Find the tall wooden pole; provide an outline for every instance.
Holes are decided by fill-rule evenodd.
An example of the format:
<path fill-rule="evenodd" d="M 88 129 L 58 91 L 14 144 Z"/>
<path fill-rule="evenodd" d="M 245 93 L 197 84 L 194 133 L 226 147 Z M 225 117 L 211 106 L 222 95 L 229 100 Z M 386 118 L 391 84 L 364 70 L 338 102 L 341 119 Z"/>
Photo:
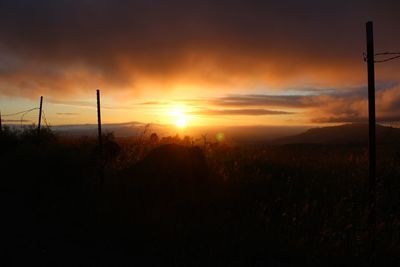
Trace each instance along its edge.
<path fill-rule="evenodd" d="M 98 125 L 98 141 L 100 149 L 102 148 L 102 137 L 101 122 L 101 118 L 100 101 L 100 91 L 101 90 L 97 89 L 97 109 Z"/>
<path fill-rule="evenodd" d="M 101 115 L 100 96 L 100 91 L 101 90 L 97 89 L 97 108 L 98 128 L 98 143 L 99 145 L 98 150 L 99 154 L 98 167 L 98 174 L 99 178 L 98 185 L 98 191 L 101 193 L 103 191 L 104 177 L 103 153 L 103 149 L 102 145 L 103 145 L 102 139 L 101 120 Z"/>
<path fill-rule="evenodd" d="M 41 124 L 42 110 L 43 96 L 41 96 L 40 99 L 40 105 L 39 112 L 38 125 L 37 132 L 38 140 L 40 140 L 40 134 Z"/>
<path fill-rule="evenodd" d="M 375 250 L 375 240 L 376 218 L 376 209 L 377 211 L 376 202 L 376 128 L 375 105 L 375 89 L 374 52 L 373 24 L 371 20 L 370 21 L 366 23 L 367 47 L 367 57 L 368 79 L 368 99 L 369 121 L 369 213 L 368 217 L 370 241 L 370 254 L 372 258 Z M 371 262 L 373 265 L 373 260 Z"/>
<path fill-rule="evenodd" d="M 368 99 L 369 121 L 369 182 L 370 204 L 370 222 L 374 224 L 376 219 L 376 153 L 376 127 L 375 104 L 375 82 L 374 59 L 374 47 L 373 28 L 373 24 L 370 20 L 366 25 L 367 41 L 367 54 L 368 76 Z"/>

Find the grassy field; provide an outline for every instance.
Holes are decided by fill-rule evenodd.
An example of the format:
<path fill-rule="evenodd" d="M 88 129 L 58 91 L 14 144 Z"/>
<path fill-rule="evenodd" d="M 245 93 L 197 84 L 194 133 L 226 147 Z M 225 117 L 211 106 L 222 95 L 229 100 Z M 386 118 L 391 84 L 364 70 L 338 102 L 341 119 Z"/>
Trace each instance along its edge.
<path fill-rule="evenodd" d="M 231 146 L 221 143 L 193 145 L 190 138 L 173 137 L 160 139 L 153 135 L 143 135 L 137 138 L 115 140 L 111 134 L 104 136 L 104 148 L 100 150 L 94 138 L 60 138 L 48 130 L 43 130 L 40 144 L 33 128 L 20 132 L 5 130 L 1 138 L 1 206 L 3 213 L 3 252 L 14 266 L 26 261 L 35 265 L 93 265 L 244 266 L 293 266 L 304 264 L 311 266 L 365 266 L 372 262 L 394 266 L 400 264 L 400 145 L 386 145 L 378 147 L 378 190 L 376 240 L 373 250 L 368 235 L 368 181 L 367 148 L 361 144 L 345 145 L 300 144 L 273 146 Z"/>

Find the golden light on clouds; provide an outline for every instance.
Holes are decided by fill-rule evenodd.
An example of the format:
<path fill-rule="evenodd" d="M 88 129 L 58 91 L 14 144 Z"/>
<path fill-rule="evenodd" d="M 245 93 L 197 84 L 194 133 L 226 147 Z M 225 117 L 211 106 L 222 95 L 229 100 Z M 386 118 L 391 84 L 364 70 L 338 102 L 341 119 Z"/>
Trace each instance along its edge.
<path fill-rule="evenodd" d="M 376 20 L 376 50 L 383 51 L 389 49 L 398 50 L 400 43 L 396 30 L 399 23 L 398 0 L 386 4 L 385 12 L 379 13 L 381 3 L 360 4 L 354 13 L 354 4 L 336 5 L 337 1 L 315 1 L 289 4 L 279 2 L 259 1 L 248 3 L 244 1 L 114 1 L 102 0 L 98 1 L 64 1 L 52 4 L 24 1 L 24 10 L 31 11 L 23 14 L 19 1 L 5 1 L 7 8 L 0 8 L 0 106 L 4 113 L 36 106 L 38 97 L 44 95 L 49 121 L 54 124 L 94 123 L 96 119 L 94 91 L 101 88 L 105 123 L 117 123 L 133 121 L 174 125 L 182 129 L 199 125 L 263 125 L 354 122 L 366 120 L 366 67 L 362 57 L 365 46 L 364 19 Z M 378 116 L 382 119 L 393 120 L 400 118 L 399 61 L 380 65 L 376 67 Z"/>

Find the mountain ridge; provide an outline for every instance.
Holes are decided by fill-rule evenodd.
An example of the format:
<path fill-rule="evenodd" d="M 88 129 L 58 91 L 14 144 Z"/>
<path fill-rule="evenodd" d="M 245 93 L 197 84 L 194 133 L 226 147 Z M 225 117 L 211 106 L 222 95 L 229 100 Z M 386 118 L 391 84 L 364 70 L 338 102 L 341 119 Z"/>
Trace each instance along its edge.
<path fill-rule="evenodd" d="M 302 144 L 306 143 L 315 144 L 367 144 L 369 135 L 368 124 L 356 123 L 352 124 L 345 124 L 337 126 L 332 126 L 313 128 L 309 129 L 304 132 L 299 134 L 276 139 L 274 143 L 279 145 L 292 144 Z M 377 144 L 391 144 L 400 141 L 400 129 L 381 125 L 376 125 Z"/>

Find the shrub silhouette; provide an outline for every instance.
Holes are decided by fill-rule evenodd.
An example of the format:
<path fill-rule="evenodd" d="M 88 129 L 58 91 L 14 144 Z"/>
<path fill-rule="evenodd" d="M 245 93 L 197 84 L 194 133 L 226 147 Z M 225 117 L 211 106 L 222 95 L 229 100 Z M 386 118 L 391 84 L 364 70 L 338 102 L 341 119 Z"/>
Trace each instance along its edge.
<path fill-rule="evenodd" d="M 168 182 L 172 183 L 177 182 L 198 184 L 205 181 L 207 178 L 207 166 L 205 157 L 202 151 L 199 147 L 191 147 L 175 144 L 168 144 L 166 145 L 162 145 L 152 150 L 139 164 L 141 171 L 146 172 L 147 176 L 154 180 L 159 180 L 159 181 L 168 179 Z"/>
<path fill-rule="evenodd" d="M 366 266 L 368 262 L 364 224 L 366 217 L 367 159 L 364 146 L 293 145 L 272 147 L 231 147 L 227 145 L 207 145 L 207 151 L 186 144 L 177 138 L 162 138 L 153 149 L 151 141 L 144 145 L 152 147 L 138 160 L 128 160 L 123 164 L 111 164 L 122 157 L 118 147 L 125 151 L 133 148 L 110 135 L 104 144 L 110 143 L 110 164 L 106 164 L 104 192 L 97 192 L 95 186 L 97 178 L 97 161 L 93 158 L 97 144 L 96 138 L 84 138 L 72 141 L 53 136 L 48 141 L 44 136 L 40 145 L 34 141 L 36 132 L 33 128 L 25 134 L 3 130 L 1 159 L 2 166 L 1 180 L 3 221 L 6 234 L 2 237 L 7 247 L 5 252 L 15 259 L 34 259 L 34 265 L 46 265 L 49 261 L 61 265 L 75 265 L 78 261 L 84 265 L 198 265 L 249 266 L 257 265 L 286 266 L 303 264 L 317 266 Z M 397 146 L 379 147 L 380 162 L 378 168 L 381 180 L 379 204 L 377 253 L 381 262 L 396 266 L 399 253 L 399 210 L 400 166 Z M 180 143 L 162 145 L 164 141 Z"/>
<path fill-rule="evenodd" d="M 143 206 L 147 206 L 148 212 L 158 220 L 164 220 L 164 224 L 173 222 L 166 222 L 172 218 L 177 219 L 194 220 L 201 216 L 202 208 L 207 202 L 204 196 L 210 185 L 208 171 L 205 156 L 199 147 L 190 147 L 174 144 L 167 145 L 162 145 L 154 149 L 141 161 L 135 166 L 135 170 L 131 177 L 140 181 Z"/>

